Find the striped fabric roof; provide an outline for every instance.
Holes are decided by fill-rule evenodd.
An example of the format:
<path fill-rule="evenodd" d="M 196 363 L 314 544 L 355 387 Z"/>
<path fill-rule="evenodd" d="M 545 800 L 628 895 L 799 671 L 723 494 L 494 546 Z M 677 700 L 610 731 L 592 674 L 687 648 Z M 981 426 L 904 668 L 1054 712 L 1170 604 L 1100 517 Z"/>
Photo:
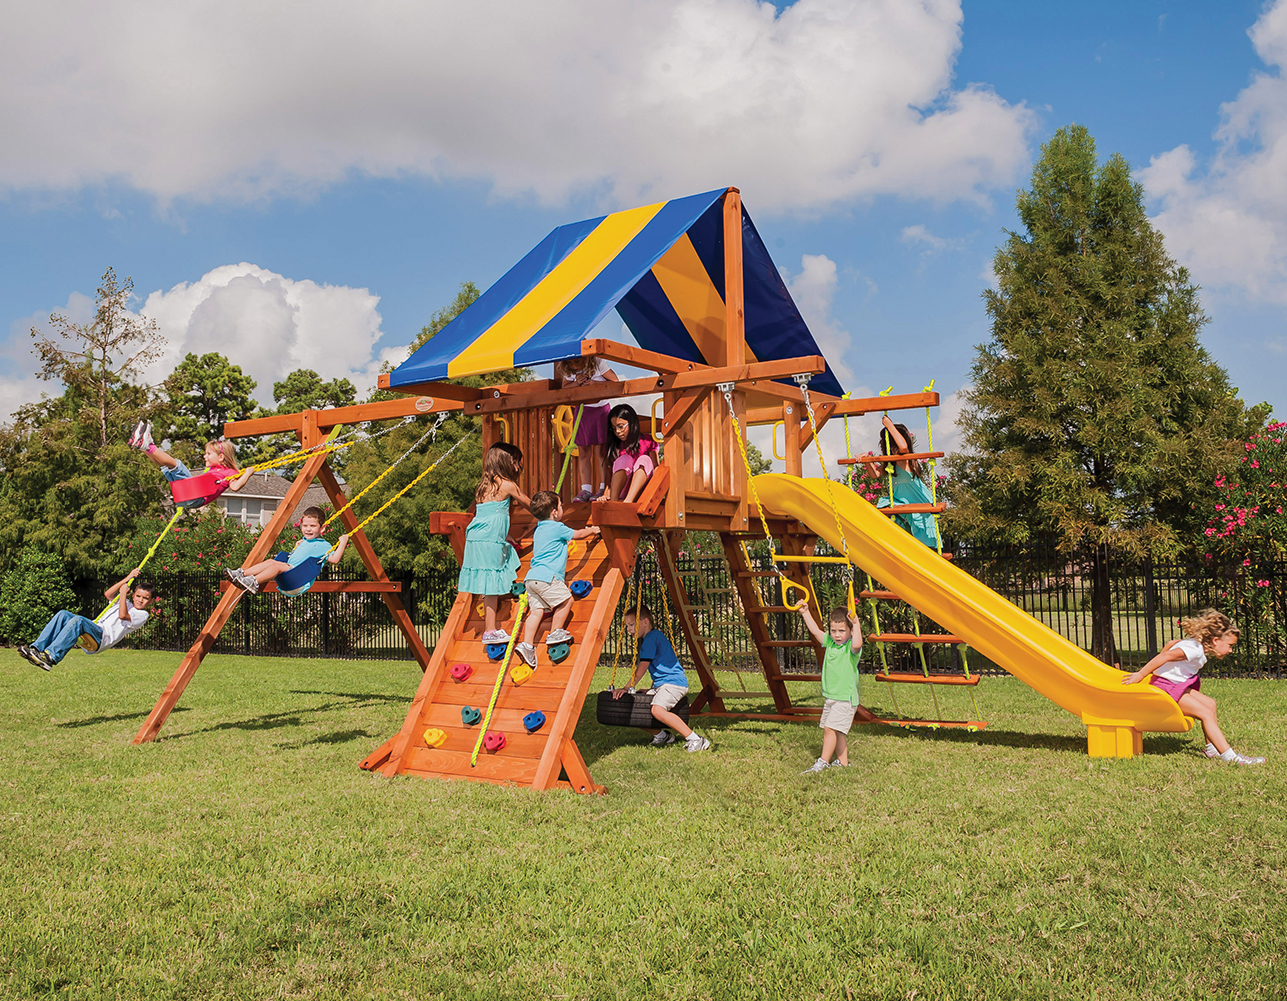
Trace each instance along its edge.
<path fill-rule="evenodd" d="M 390 374 L 391 389 L 452 377 L 481 374 L 517 366 L 529 366 L 581 356 L 580 341 L 615 307 L 642 348 L 701 363 L 718 363 L 725 329 L 722 200 L 726 188 L 559 226 L 477 300 Z M 820 353 L 750 218 L 742 209 L 745 321 L 748 360 L 764 361 Z M 839 396 L 843 392 L 830 368 L 813 379 L 810 387 Z"/>

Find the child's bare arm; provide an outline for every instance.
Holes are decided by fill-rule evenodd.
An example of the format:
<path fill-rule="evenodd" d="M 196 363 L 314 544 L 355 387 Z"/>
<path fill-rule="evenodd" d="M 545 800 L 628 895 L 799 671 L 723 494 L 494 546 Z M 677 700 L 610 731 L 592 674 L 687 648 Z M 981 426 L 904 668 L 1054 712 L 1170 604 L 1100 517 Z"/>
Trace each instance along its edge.
<path fill-rule="evenodd" d="M 800 609 L 801 614 L 805 622 L 806 628 L 812 637 L 820 644 L 825 645 L 827 638 L 826 634 L 820 629 L 812 616 L 806 602 Z"/>
<path fill-rule="evenodd" d="M 342 534 L 339 538 L 335 549 L 327 556 L 327 560 L 333 564 L 337 564 L 342 558 L 349 540 L 349 534 Z"/>
<path fill-rule="evenodd" d="M 573 540 L 580 540 L 592 536 L 596 536 L 601 534 L 601 529 L 598 525 L 579 529 L 574 531 L 572 536 Z"/>
<path fill-rule="evenodd" d="M 246 483 L 255 470 L 252 466 L 243 471 L 234 479 L 229 483 L 229 489 L 233 491 L 239 491 Z"/>
<path fill-rule="evenodd" d="M 617 382 L 621 381 L 612 369 L 605 369 L 600 373 L 606 381 Z"/>
<path fill-rule="evenodd" d="M 523 493 L 516 483 L 507 480 L 502 482 L 500 492 L 502 496 L 507 496 L 517 501 L 525 507 L 530 508 L 531 501 L 529 497 Z"/>
<path fill-rule="evenodd" d="M 857 616 L 849 613 L 848 618 L 852 632 L 851 650 L 856 653 L 861 650 L 863 643 L 863 638 L 860 623 Z"/>
<path fill-rule="evenodd" d="M 637 664 L 628 687 L 633 689 L 638 683 L 644 674 L 647 673 L 650 663 L 648 660 L 640 660 Z M 627 691 L 626 687 L 613 690 L 613 698 L 620 698 Z"/>
<path fill-rule="evenodd" d="M 1187 659 L 1183 651 L 1174 648 L 1174 643 L 1179 641 L 1174 641 L 1146 663 L 1142 668 L 1123 677 L 1122 684 L 1127 685 L 1138 683 L 1148 677 L 1159 668 L 1167 663 Z"/>
<path fill-rule="evenodd" d="M 890 438 L 893 447 L 900 453 L 905 453 L 910 451 L 909 446 L 907 441 L 896 428 L 894 423 L 886 414 L 881 421 Z"/>

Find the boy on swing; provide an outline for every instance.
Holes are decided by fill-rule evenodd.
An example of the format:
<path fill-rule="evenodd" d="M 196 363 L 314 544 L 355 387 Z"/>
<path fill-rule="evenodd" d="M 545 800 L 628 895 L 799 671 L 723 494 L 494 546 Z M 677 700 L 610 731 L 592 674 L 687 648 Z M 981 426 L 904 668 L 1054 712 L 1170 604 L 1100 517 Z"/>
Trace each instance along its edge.
<path fill-rule="evenodd" d="M 252 594 L 257 594 L 262 586 L 286 571 L 307 561 L 325 559 L 333 565 L 342 559 L 349 538 L 347 534 L 341 535 L 333 552 L 329 544 L 322 535 L 323 514 L 320 508 L 310 507 L 303 512 L 299 526 L 303 538 L 297 543 L 285 561 L 275 559 L 265 560 L 244 569 L 226 568 L 225 572 L 235 586 Z M 279 592 L 291 596 L 298 596 L 312 588 L 313 579 L 302 586 L 293 590 Z"/>
<path fill-rule="evenodd" d="M 90 642 L 85 645 L 86 653 L 100 653 L 143 627 L 149 618 L 148 608 L 153 600 L 155 589 L 153 585 L 145 582 L 134 584 L 141 569 L 135 568 L 125 578 L 108 588 L 103 595 L 107 600 L 118 599 L 97 621 L 65 610 L 60 610 L 51 618 L 37 638 L 29 645 L 18 645 L 17 652 L 34 665 L 48 671 L 65 657 L 67 653 L 86 636 Z"/>

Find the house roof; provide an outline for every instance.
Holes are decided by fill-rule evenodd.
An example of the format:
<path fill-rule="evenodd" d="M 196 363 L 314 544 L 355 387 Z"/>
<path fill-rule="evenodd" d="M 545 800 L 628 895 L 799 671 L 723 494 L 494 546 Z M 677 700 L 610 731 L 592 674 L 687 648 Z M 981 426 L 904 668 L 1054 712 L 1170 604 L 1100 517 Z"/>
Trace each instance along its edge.
<path fill-rule="evenodd" d="M 581 340 L 615 307 L 642 348 L 693 361 L 718 364 L 725 335 L 723 201 L 726 188 L 559 226 L 471 305 L 390 374 L 390 389 L 581 356 Z M 821 353 L 744 207 L 742 211 L 744 318 L 748 360 L 766 361 Z M 830 367 L 810 384 L 817 390 L 839 396 L 844 392 Z"/>

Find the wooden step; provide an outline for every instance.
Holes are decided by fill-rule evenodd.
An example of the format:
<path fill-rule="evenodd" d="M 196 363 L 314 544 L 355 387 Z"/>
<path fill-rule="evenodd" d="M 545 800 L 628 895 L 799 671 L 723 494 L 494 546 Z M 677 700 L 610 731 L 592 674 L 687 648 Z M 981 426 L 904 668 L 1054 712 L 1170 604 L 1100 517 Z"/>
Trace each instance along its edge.
<path fill-rule="evenodd" d="M 779 576 L 776 571 L 737 571 L 736 576 L 742 578 L 754 578 L 775 577 Z"/>
<path fill-rule="evenodd" d="M 892 462 L 897 461 L 922 460 L 935 459 L 944 457 L 944 452 L 931 451 L 927 452 L 908 453 L 896 455 L 883 454 L 879 455 L 867 455 L 835 460 L 841 465 L 849 465 Z"/>
<path fill-rule="evenodd" d="M 815 645 L 813 639 L 807 640 L 779 640 L 769 641 L 763 645 L 771 648 L 792 647 L 811 647 Z"/>
<path fill-rule="evenodd" d="M 937 504 L 929 504 L 919 503 L 884 506 L 877 509 L 880 513 L 891 516 L 899 514 L 938 514 L 946 511 L 946 504 L 941 502 Z"/>
<path fill-rule="evenodd" d="M 901 600 L 897 594 L 891 591 L 885 590 L 866 590 L 859 592 L 858 597 L 862 599 L 893 600 Z"/>
<path fill-rule="evenodd" d="M 978 685 L 981 675 L 974 674 L 967 678 L 963 675 L 932 674 L 926 675 L 911 673 L 888 673 L 878 672 L 874 677 L 878 681 L 905 684 L 921 684 L 963 686 L 973 687 Z"/>
<path fill-rule="evenodd" d="M 914 644 L 918 643 L 933 644 L 948 644 L 959 645 L 967 642 L 961 637 L 949 634 L 886 633 L 866 636 L 865 640 L 876 642 Z"/>

